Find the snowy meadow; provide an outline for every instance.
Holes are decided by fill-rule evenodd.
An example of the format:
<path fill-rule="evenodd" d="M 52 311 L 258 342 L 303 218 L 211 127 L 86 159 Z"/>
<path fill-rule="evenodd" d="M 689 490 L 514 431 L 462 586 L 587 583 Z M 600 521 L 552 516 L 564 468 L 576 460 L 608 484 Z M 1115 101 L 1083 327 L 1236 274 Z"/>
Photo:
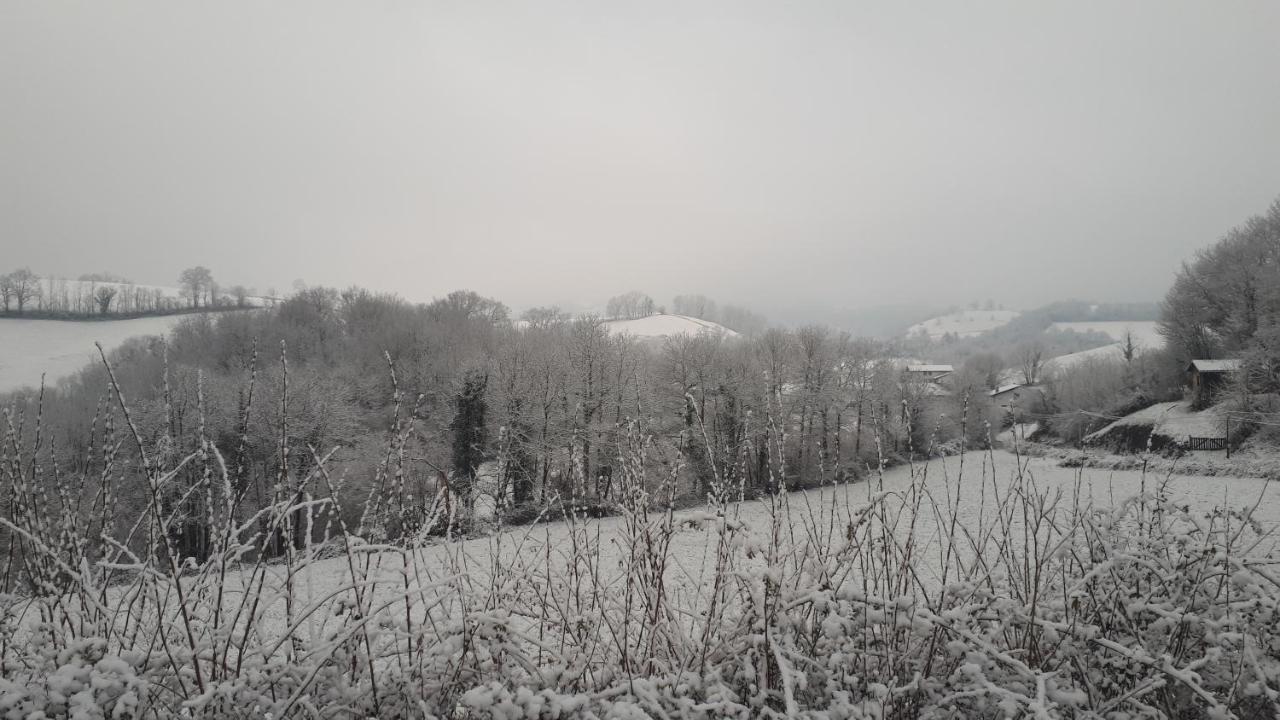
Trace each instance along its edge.
<path fill-rule="evenodd" d="M 97 358 L 92 344 L 97 341 L 110 351 L 132 337 L 147 335 L 165 335 L 183 319 L 181 315 L 162 316 L 108 321 L 84 321 L 14 318 L 0 318 L 0 394 L 24 387 L 39 387 L 43 375 L 50 383 L 79 371 Z"/>
<path fill-rule="evenodd" d="M 330 472 L 327 451 L 315 447 L 309 473 L 278 476 L 260 510 L 246 513 L 235 450 L 205 438 L 186 456 L 144 442 L 112 375 L 112 388 L 90 431 L 96 461 L 83 468 L 64 467 L 42 451 L 38 418 L 8 415 L 0 472 L 10 495 L 4 526 L 8 561 L 0 638 L 0 717 L 693 717 L 907 718 L 912 717 L 1271 717 L 1280 711 L 1280 596 L 1274 492 L 1266 482 L 1061 469 L 1002 450 L 978 451 L 872 471 L 865 480 L 749 499 L 720 467 L 701 508 L 676 509 L 674 481 L 681 467 L 651 462 L 652 438 L 633 423 L 619 452 L 612 517 L 593 517 L 569 497 L 555 497 L 539 522 L 517 527 L 458 525 L 462 509 L 446 488 L 415 498 L 406 479 L 406 445 L 415 428 L 398 401 L 385 453 L 356 526 L 341 508 L 347 478 Z M 147 483 L 135 506 L 113 479 L 130 463 L 140 467 Z M 174 538 L 204 529 L 208 554 L 200 561 L 179 553 Z M 289 452 L 287 419 L 280 424 L 281 452 Z"/>

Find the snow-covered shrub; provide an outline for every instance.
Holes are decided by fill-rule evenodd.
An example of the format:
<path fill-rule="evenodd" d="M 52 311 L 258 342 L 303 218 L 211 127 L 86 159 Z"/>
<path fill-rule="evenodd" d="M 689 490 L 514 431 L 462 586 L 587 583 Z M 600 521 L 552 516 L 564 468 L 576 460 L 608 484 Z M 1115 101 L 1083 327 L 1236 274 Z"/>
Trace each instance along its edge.
<path fill-rule="evenodd" d="M 680 460 L 659 471 L 646 459 L 654 444 L 641 425 L 629 426 L 616 462 L 616 518 L 591 518 L 571 503 L 560 506 L 561 524 L 532 526 L 469 541 L 453 536 L 448 492 L 407 505 L 396 501 L 406 429 L 397 418 L 373 485 L 391 490 L 362 513 L 364 528 L 349 528 L 324 454 L 315 448 L 306 475 L 282 477 L 262 511 L 238 515 L 231 472 L 213 443 L 153 465 L 146 440 L 132 436 L 151 499 L 124 538 L 109 535 L 104 524 L 68 522 L 57 514 L 72 487 L 98 487 L 109 507 L 111 473 L 31 475 L 34 452 L 9 437 L 0 466 L 8 494 L 4 519 L 17 569 L 0 601 L 0 717 L 135 718 L 147 717 L 720 718 L 1272 717 L 1280 713 L 1280 581 L 1267 531 L 1247 511 L 1185 506 L 1153 479 L 1141 494 L 1108 507 L 1095 507 L 1082 496 L 1042 489 L 1024 466 L 993 471 L 994 456 L 969 456 L 959 475 L 930 479 L 931 463 L 913 467 L 911 485 L 890 492 L 875 472 L 854 493 L 773 493 L 747 521 L 741 484 L 712 462 L 707 506 L 686 515 L 674 510 Z M 210 551 L 202 563 L 181 558 L 170 543 L 175 495 L 202 497 Z M 987 498 L 978 517 L 960 512 L 965 494 Z M 371 530 L 390 520 L 406 529 L 395 540 Z M 124 459 L 118 442 L 104 451 L 111 462 Z M 131 427 L 126 405 L 118 397 L 121 427 Z M 689 551 L 689 536 L 707 538 L 696 554 Z M 197 479 L 190 488 L 173 485 L 179 476 Z"/>

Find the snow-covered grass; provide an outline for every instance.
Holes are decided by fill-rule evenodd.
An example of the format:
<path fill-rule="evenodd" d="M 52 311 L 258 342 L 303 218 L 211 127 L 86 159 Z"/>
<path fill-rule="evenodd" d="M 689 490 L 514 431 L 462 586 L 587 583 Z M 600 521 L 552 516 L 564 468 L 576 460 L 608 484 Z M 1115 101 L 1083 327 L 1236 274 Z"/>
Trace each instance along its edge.
<path fill-rule="evenodd" d="M 1104 334 L 1118 342 L 1124 341 L 1127 333 L 1131 335 L 1135 344 L 1144 349 L 1155 349 L 1164 346 L 1164 338 L 1158 333 L 1158 321 L 1083 321 L 1081 322 L 1055 322 L 1050 326 L 1050 330 L 1069 331 L 1080 333 L 1094 332 Z"/>
<path fill-rule="evenodd" d="M 912 326 L 906 331 L 908 335 L 924 334 L 933 340 L 949 334 L 959 337 L 967 337 L 976 336 L 1004 326 L 1020 315 L 1018 311 L 1000 310 L 962 310 L 928 319 Z"/>
<path fill-rule="evenodd" d="M 97 358 L 94 342 L 100 342 L 109 352 L 131 337 L 146 335 L 165 335 L 181 320 L 183 316 L 160 316 L 122 320 L 86 321 L 43 320 L 16 318 L 0 318 L 0 392 L 38 386 L 43 372 L 49 384 L 78 371 Z"/>
<path fill-rule="evenodd" d="M 1045 361 L 1042 367 L 1044 374 L 1049 374 L 1066 370 L 1083 363 L 1093 360 L 1118 360 L 1123 358 L 1124 346 L 1121 342 L 1106 345 L 1082 351 L 1054 357 Z"/>
<path fill-rule="evenodd" d="M 654 314 L 643 318 L 605 321 L 602 325 L 611 334 L 619 335 L 624 334 L 639 338 L 659 338 L 675 336 L 695 336 L 705 333 L 715 334 L 725 337 L 737 337 L 738 333 L 717 323 L 688 316 L 668 314 Z"/>
<path fill-rule="evenodd" d="M 104 416 L 90 467 L 53 473 L 9 427 L 0 475 L 10 494 L 4 520 L 17 574 L 0 601 L 0 715 L 22 717 L 314 717 L 583 718 L 1234 717 L 1280 713 L 1280 579 L 1275 571 L 1277 507 L 1264 481 L 1161 477 L 1135 472 L 1087 474 L 1000 451 L 976 452 L 872 473 L 868 481 L 748 500 L 713 467 L 706 506 L 676 513 L 672 505 L 679 467 L 649 461 L 652 440 L 634 424 L 615 466 L 617 517 L 592 520 L 575 512 L 572 498 L 549 509 L 561 519 L 472 539 L 449 536 L 462 500 L 441 491 L 432 498 L 406 498 L 404 445 L 415 429 L 398 413 L 359 528 L 346 526 L 337 507 L 340 483 L 317 450 L 305 475 L 279 477 L 261 510 L 243 509 L 234 474 L 215 446 L 203 441 L 187 456 L 149 452 L 117 394 L 118 415 Z M 174 528 L 207 527 L 210 551 L 203 563 L 177 559 Z M 125 511 L 117 470 L 139 460 L 146 478 L 141 507 Z"/>
<path fill-rule="evenodd" d="M 1216 408 L 1209 408 L 1199 411 L 1192 409 L 1188 401 L 1157 403 L 1117 420 L 1086 437 L 1085 441 L 1090 442 L 1102 439 L 1121 428 L 1139 427 L 1152 434 L 1179 443 L 1184 443 L 1189 437 L 1222 438 L 1226 436 L 1226 416 Z"/>

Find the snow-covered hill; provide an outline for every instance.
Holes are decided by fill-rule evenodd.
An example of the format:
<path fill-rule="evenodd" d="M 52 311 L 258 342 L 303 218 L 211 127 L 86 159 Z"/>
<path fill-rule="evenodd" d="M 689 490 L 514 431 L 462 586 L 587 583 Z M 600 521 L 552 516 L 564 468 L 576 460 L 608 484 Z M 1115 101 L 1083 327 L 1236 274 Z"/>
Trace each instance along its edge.
<path fill-rule="evenodd" d="M 906 331 L 908 335 L 924 334 L 933 340 L 949 334 L 959 337 L 972 337 L 1002 327 L 1020 315 L 1018 311 L 1004 310 L 963 310 L 928 319 L 912 326 Z"/>
<path fill-rule="evenodd" d="M 1147 349 L 1154 349 L 1164 346 L 1164 338 L 1158 333 L 1158 321 L 1085 321 L 1083 322 L 1054 322 L 1049 330 L 1072 331 L 1080 333 L 1093 332 L 1104 334 L 1118 342 L 1124 341 L 1127 333 L 1131 334 L 1134 342 L 1137 346 Z"/>
<path fill-rule="evenodd" d="M 639 338 L 659 338 L 684 335 L 695 336 L 705 333 L 720 335 L 724 337 L 738 337 L 738 333 L 717 323 L 683 315 L 655 314 L 643 318 L 624 320 L 614 320 L 606 321 L 602 324 L 612 336 L 624 334 Z"/>
<path fill-rule="evenodd" d="M 1123 358 L 1123 344 L 1118 342 L 1087 350 L 1062 355 L 1046 360 L 1043 365 L 1043 372 L 1048 373 L 1062 371 L 1091 360 L 1117 360 Z"/>
<path fill-rule="evenodd" d="M 150 335 L 166 335 L 185 315 L 170 315 L 133 319 L 98 321 L 80 321 L 0 318 L 0 393 L 39 385 L 42 373 L 46 375 L 47 384 L 52 385 L 58 380 L 74 373 L 98 359 L 94 342 L 100 342 L 108 353 L 131 337 Z"/>

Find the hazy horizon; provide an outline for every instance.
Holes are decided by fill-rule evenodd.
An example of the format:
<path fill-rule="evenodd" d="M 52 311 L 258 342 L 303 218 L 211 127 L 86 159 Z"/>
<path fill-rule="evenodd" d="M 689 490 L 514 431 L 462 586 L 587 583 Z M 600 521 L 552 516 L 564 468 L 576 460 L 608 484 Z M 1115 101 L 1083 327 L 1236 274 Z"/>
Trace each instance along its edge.
<path fill-rule="evenodd" d="M 777 317 L 821 310 L 913 305 L 942 307 L 986 299 L 1024 309 L 1054 300 L 1145 301 L 1162 297 L 1180 263 L 1280 196 L 1280 99 L 1271 76 L 1280 63 L 1280 5 L 1270 3 L 974 4 L 707 3 L 483 5 L 13 2 L 0 7 L 0 86 L 9 102 L 0 119 L 0 272 L 23 265 L 50 276 L 110 271 L 142 283 L 174 284 L 181 268 L 206 264 L 222 283 L 286 290 L 293 284 L 360 285 L 422 302 L 462 287 L 520 306 L 594 307 L 623 290 L 642 289 L 660 302 L 693 291 Z"/>

